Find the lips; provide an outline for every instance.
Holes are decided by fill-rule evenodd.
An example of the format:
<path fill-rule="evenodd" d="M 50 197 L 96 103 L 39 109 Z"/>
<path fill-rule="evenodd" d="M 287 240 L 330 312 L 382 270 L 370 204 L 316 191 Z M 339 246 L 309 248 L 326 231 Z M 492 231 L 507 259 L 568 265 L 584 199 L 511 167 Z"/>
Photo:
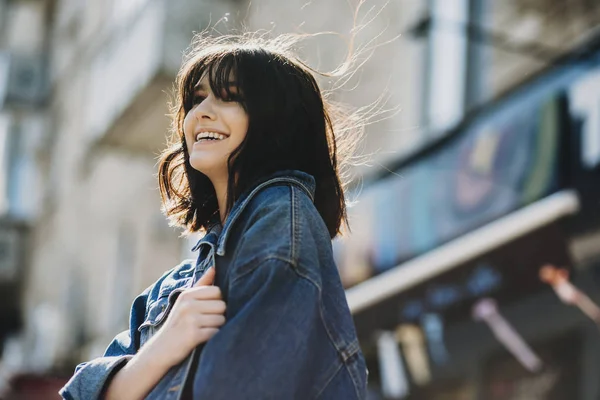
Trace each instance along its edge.
<path fill-rule="evenodd" d="M 218 132 L 212 131 L 202 131 L 204 132 L 200 132 L 195 135 L 195 142 L 198 142 L 204 140 L 211 140 L 218 141 L 223 140 L 227 138 L 227 135 Z"/>

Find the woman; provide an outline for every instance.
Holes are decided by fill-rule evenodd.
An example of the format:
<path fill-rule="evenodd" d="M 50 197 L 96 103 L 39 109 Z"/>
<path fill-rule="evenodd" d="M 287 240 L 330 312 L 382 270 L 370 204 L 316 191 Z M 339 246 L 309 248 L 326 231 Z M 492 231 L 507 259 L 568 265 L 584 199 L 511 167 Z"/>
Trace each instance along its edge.
<path fill-rule="evenodd" d="M 171 270 L 133 301 L 129 330 L 116 337 L 102 357 L 78 366 L 75 375 L 60 392 L 67 399 L 270 399 L 365 399 L 366 369 L 332 253 L 331 242 L 346 221 L 345 199 L 339 174 L 335 121 L 310 69 L 290 55 L 282 40 L 264 41 L 237 35 L 212 39 L 201 35 L 195 42 L 178 75 L 173 116 L 174 142 L 160 159 L 158 175 L 164 210 L 173 223 L 191 232 L 206 232 L 194 249 L 200 252 L 196 264 L 185 262 Z"/>

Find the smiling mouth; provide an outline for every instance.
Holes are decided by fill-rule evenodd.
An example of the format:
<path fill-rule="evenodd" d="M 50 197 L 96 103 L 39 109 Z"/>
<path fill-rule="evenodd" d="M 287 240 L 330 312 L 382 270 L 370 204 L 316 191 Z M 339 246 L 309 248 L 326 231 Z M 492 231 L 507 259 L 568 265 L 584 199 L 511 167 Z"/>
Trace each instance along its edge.
<path fill-rule="evenodd" d="M 200 143 L 217 142 L 223 140 L 227 138 L 227 136 L 223 134 L 215 132 L 201 132 L 196 135 L 195 139 L 195 143 Z"/>

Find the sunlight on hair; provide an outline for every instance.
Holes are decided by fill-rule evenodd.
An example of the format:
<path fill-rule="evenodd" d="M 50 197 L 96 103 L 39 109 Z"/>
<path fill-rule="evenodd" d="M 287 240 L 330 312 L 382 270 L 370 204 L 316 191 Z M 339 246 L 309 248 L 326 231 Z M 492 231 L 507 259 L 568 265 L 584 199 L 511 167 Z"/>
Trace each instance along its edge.
<path fill-rule="evenodd" d="M 248 51 L 267 51 L 287 64 L 292 64 L 316 79 L 325 112 L 326 136 L 332 164 L 339 178 L 342 192 L 347 193 L 350 185 L 355 189 L 362 184 L 357 173 L 358 167 L 374 165 L 372 161 L 379 152 L 369 154 L 364 151 L 366 127 L 394 116 L 401 111 L 398 106 L 387 107 L 392 95 L 389 90 L 390 76 L 383 92 L 371 103 L 360 106 L 354 106 L 337 100 L 343 93 L 360 89 L 360 71 L 377 49 L 395 41 L 399 35 L 383 42 L 382 38 L 388 26 L 362 43 L 357 38 L 384 10 L 385 6 L 363 10 L 366 1 L 360 0 L 355 7 L 348 3 L 352 11 L 352 27 L 347 35 L 330 31 L 311 33 L 304 32 L 273 34 L 274 27 L 267 30 L 245 31 L 243 27 L 239 30 L 227 28 L 228 14 L 222 17 L 210 27 L 195 34 L 189 47 L 184 51 L 182 66 L 177 76 L 170 104 L 171 134 L 168 140 L 168 149 L 162 156 L 161 165 L 172 164 L 171 168 L 161 170 L 160 174 L 165 176 L 173 190 L 169 195 L 163 198 L 163 210 L 172 217 L 173 225 L 193 226 L 192 231 L 202 228 L 197 225 L 198 216 L 190 214 L 190 206 L 193 202 L 190 188 L 186 178 L 185 167 L 186 160 L 181 137 L 182 105 L 180 95 L 186 80 L 201 60 L 212 60 L 227 52 Z M 300 57 L 301 51 L 311 40 L 329 36 L 339 39 L 346 50 L 342 60 L 331 70 L 319 70 Z M 348 207 L 355 203 L 360 191 L 352 190 L 352 199 L 344 197 L 344 202 Z M 228 33 L 221 32 L 222 27 L 226 28 Z"/>

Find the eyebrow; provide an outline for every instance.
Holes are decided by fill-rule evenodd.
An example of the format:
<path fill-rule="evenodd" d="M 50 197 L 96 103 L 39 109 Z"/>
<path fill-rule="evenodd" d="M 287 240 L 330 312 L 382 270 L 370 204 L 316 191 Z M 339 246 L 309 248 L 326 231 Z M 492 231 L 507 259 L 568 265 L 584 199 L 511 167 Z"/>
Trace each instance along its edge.
<path fill-rule="evenodd" d="M 207 89 L 206 85 L 202 83 L 199 83 L 195 85 L 194 88 L 195 91 L 200 90 L 207 90 Z M 231 81 L 226 83 L 227 87 L 232 87 L 237 88 L 237 86 L 236 82 L 233 82 Z"/>

